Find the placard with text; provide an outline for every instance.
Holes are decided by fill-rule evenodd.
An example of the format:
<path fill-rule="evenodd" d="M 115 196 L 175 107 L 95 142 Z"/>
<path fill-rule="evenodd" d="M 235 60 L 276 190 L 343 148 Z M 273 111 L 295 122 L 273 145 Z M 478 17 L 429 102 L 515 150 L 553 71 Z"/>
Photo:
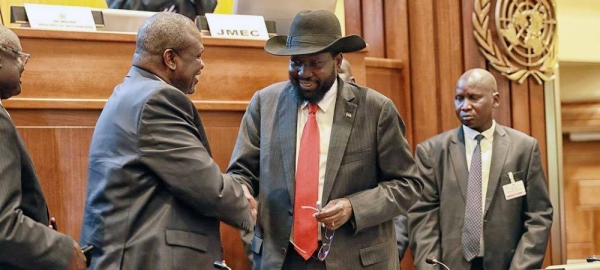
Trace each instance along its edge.
<path fill-rule="evenodd" d="M 42 29 L 62 30 L 79 31 L 96 31 L 96 26 L 90 8 L 86 7 L 65 6 L 33 4 L 25 3 L 24 5 L 31 28 Z"/>
<path fill-rule="evenodd" d="M 269 38 L 264 19 L 262 16 L 242 15 L 207 14 L 205 14 L 210 30 L 211 36 L 216 37 L 239 39 L 253 39 L 266 40 Z"/>

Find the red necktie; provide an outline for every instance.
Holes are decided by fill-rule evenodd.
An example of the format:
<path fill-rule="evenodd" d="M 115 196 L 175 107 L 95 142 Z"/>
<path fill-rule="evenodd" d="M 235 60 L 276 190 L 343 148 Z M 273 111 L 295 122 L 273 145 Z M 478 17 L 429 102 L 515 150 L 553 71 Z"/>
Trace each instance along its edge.
<path fill-rule="evenodd" d="M 320 136 L 316 116 L 318 108 L 317 104 L 309 104 L 309 110 L 308 119 L 303 129 L 296 172 L 295 195 L 293 223 L 295 248 L 304 259 L 308 260 L 317 248 L 318 234 L 318 225 L 316 219 L 313 217 L 314 211 L 310 209 L 302 209 L 301 206 L 309 206 L 314 207 L 318 199 L 319 161 Z"/>

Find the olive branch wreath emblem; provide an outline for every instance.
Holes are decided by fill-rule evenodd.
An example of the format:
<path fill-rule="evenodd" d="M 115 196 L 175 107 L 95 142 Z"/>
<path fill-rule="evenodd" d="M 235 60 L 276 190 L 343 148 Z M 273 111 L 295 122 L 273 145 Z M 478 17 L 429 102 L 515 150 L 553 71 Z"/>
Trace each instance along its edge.
<path fill-rule="evenodd" d="M 523 69 L 513 63 L 510 58 L 503 54 L 500 49 L 494 41 L 491 30 L 489 28 L 490 18 L 489 14 L 491 7 L 491 0 L 474 0 L 474 11 L 472 14 L 472 21 L 474 29 L 473 33 L 476 41 L 479 46 L 479 50 L 492 66 L 508 78 L 521 84 L 525 81 L 528 76 L 533 76 L 539 85 L 544 81 L 550 81 L 554 79 L 553 68 L 557 64 L 556 53 L 556 45 L 549 48 L 546 58 L 538 69 Z"/>

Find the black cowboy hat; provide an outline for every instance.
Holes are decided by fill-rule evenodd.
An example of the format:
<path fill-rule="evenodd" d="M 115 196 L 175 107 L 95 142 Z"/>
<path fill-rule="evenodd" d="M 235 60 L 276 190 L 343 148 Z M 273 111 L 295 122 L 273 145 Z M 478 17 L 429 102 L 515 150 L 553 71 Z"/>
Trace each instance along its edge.
<path fill-rule="evenodd" d="M 299 12 L 294 18 L 290 27 L 289 36 L 281 35 L 275 36 L 269 39 L 264 46 L 264 50 L 269 53 L 275 55 L 297 55 L 312 54 L 326 52 L 341 53 L 358 51 L 366 47 L 365 41 L 359 35 L 353 35 L 342 37 L 340 24 L 335 14 L 329 11 L 323 10 L 311 11 L 305 10 Z"/>

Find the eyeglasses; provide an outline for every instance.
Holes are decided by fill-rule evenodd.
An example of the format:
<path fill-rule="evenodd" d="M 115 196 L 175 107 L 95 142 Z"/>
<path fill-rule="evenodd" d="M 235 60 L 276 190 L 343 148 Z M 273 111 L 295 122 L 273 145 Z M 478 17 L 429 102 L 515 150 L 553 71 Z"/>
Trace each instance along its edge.
<path fill-rule="evenodd" d="M 324 239 L 322 239 L 322 244 L 317 254 L 317 259 L 320 261 L 324 261 L 328 255 L 330 250 L 331 245 L 336 231 L 325 228 L 325 232 Z M 302 209 L 310 209 L 314 210 L 318 212 L 319 211 L 317 208 L 309 206 L 301 206 Z M 306 254 L 309 253 L 298 247 L 295 243 L 291 242 L 294 247 L 300 251 Z M 311 255 L 311 257 L 315 258 L 315 257 Z"/>
<path fill-rule="evenodd" d="M 4 49 L 4 50 L 12 52 L 17 55 L 20 59 L 24 67 L 28 61 L 30 57 L 30 54 L 25 53 L 21 51 L 8 47 L 4 45 L 0 45 L 0 48 Z"/>
<path fill-rule="evenodd" d="M 324 261 L 327 257 L 329 253 L 332 242 L 335 234 L 335 230 L 331 230 L 325 229 L 325 235 L 323 240 L 322 238 L 322 244 L 317 254 L 316 260 L 317 259 L 320 261 Z M 298 250 L 306 254 L 308 253 L 296 245 L 295 243 L 291 242 L 294 247 Z M 311 255 L 311 257 L 315 258 L 315 257 Z"/>

